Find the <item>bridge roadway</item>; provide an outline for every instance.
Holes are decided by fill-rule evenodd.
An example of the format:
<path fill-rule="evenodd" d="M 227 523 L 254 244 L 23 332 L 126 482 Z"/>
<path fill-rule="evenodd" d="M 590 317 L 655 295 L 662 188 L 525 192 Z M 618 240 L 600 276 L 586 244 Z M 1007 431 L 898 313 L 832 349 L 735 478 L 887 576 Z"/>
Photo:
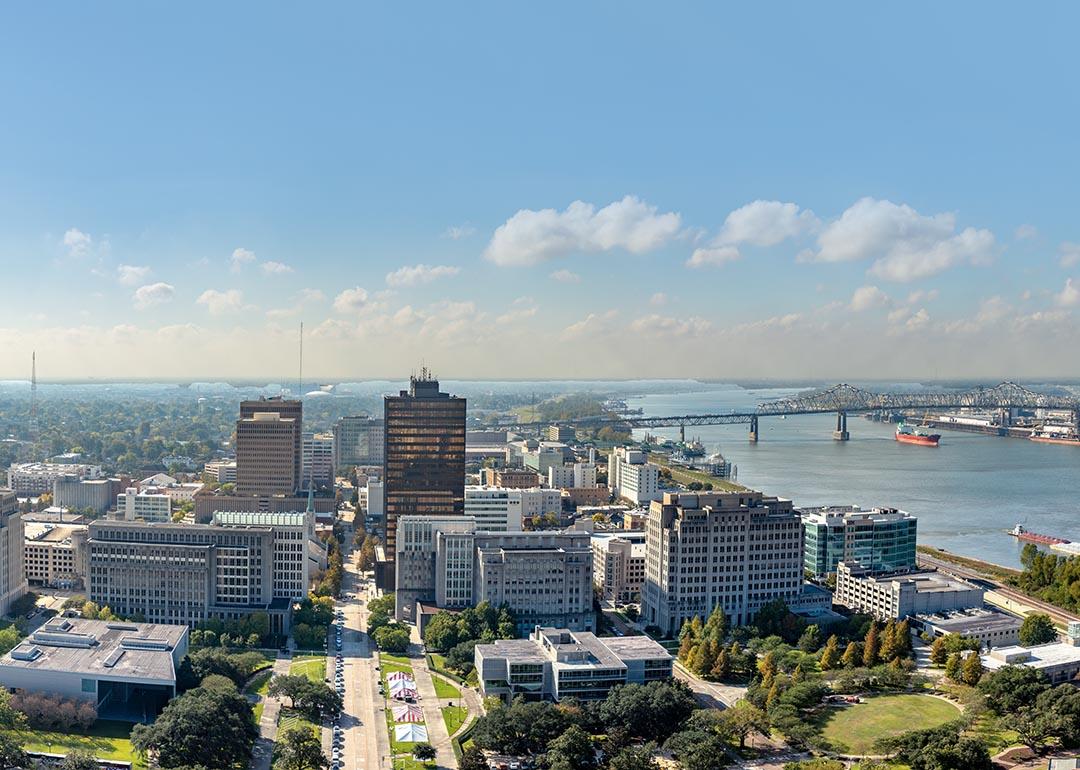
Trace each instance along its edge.
<path fill-rule="evenodd" d="M 680 427 L 705 425 L 750 424 L 750 440 L 756 440 L 758 420 L 763 417 L 809 414 L 837 413 L 837 429 L 833 436 L 844 441 L 847 434 L 846 417 L 848 413 L 876 412 L 892 413 L 905 410 L 970 408 L 986 411 L 997 411 L 1013 409 L 1049 409 L 1071 411 L 1080 432 L 1080 398 L 1039 393 L 1010 382 L 1004 382 L 994 387 L 979 387 L 964 391 L 937 392 L 923 391 L 904 393 L 877 393 L 845 384 L 760 404 L 754 411 L 647 417 L 606 414 L 561 421 L 583 427 L 607 424 L 617 424 L 635 428 Z M 526 429 L 543 427 L 547 422 L 505 423 L 499 427 Z"/>

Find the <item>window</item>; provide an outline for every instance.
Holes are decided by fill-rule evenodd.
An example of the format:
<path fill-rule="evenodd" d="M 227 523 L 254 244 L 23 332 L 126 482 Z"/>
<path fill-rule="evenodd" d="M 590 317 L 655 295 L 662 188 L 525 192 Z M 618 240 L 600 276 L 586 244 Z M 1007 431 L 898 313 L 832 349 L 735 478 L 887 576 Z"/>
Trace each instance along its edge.
<path fill-rule="evenodd" d="M 85 678 L 81 680 L 81 688 L 82 692 L 87 693 L 96 693 L 96 680 L 92 679 L 87 679 Z"/>

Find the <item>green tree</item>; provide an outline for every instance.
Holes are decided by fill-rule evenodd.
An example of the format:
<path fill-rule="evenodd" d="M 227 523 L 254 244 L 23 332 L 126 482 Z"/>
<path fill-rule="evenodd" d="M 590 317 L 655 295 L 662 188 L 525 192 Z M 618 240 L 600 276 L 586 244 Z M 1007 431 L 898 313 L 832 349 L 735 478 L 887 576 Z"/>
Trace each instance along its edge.
<path fill-rule="evenodd" d="M 960 653 L 954 652 L 948 656 L 945 666 L 945 675 L 951 680 L 955 682 L 962 682 L 962 672 L 963 660 Z"/>
<path fill-rule="evenodd" d="M 278 739 L 276 743 L 276 758 L 274 764 L 275 770 L 319 770 L 330 766 L 323 752 L 321 742 L 317 735 L 306 726 L 288 728 Z"/>
<path fill-rule="evenodd" d="M 4 732 L 0 734 L 0 767 L 7 768 L 23 768 L 32 766 L 28 763 L 28 758 L 17 738 L 17 733 Z"/>
<path fill-rule="evenodd" d="M 424 632 L 423 638 L 425 646 L 430 650 L 443 652 L 450 649 L 459 643 L 457 618 L 449 612 L 438 612 L 429 622 Z"/>
<path fill-rule="evenodd" d="M 422 761 L 426 761 L 434 759 L 436 756 L 436 750 L 431 744 L 422 742 L 414 745 L 412 749 L 412 753 L 415 758 Z"/>
<path fill-rule="evenodd" d="M 803 632 L 798 641 L 797 647 L 804 652 L 816 652 L 822 645 L 822 634 L 820 628 L 817 624 L 810 624 Z"/>
<path fill-rule="evenodd" d="M 87 750 L 79 749 L 75 749 L 68 752 L 59 765 L 60 770 L 98 770 L 100 764 L 96 756 Z"/>
<path fill-rule="evenodd" d="M 839 665 L 841 654 L 839 650 L 839 639 L 837 635 L 833 634 L 828 639 L 823 650 L 819 661 L 819 665 L 822 671 L 826 671 L 834 669 Z"/>
<path fill-rule="evenodd" d="M 842 665 L 847 668 L 853 668 L 859 666 L 862 661 L 862 651 L 860 646 L 856 641 L 849 642 L 841 658 Z"/>
<path fill-rule="evenodd" d="M 552 770 L 584 770 L 593 764 L 593 746 L 591 738 L 582 728 L 575 724 L 570 726 L 564 733 L 550 742 L 546 754 L 546 766 Z"/>
<path fill-rule="evenodd" d="M 144 755 L 151 751 L 156 752 L 158 765 L 163 768 L 173 768 L 194 764 L 226 770 L 247 767 L 258 731 L 253 719 L 251 704 L 240 694 L 202 688 L 195 688 L 171 700 L 153 724 L 138 724 L 132 729 L 131 738 L 133 747 Z"/>
<path fill-rule="evenodd" d="M 486 757 L 481 749 L 472 744 L 463 750 L 462 757 L 459 763 L 459 770 L 489 770 L 489 768 Z"/>
<path fill-rule="evenodd" d="M 994 713 L 1001 716 L 1017 712 L 1021 709 L 1034 703 L 1039 696 L 1051 688 L 1050 682 L 1045 673 L 1031 667 L 1010 665 L 1002 667 L 988 674 L 980 681 L 978 689 L 983 695 L 986 706 Z"/>
<path fill-rule="evenodd" d="M 964 683 L 973 687 L 978 684 L 984 672 L 984 668 L 980 656 L 977 652 L 971 652 L 964 661 L 961 671 L 961 678 Z"/>
<path fill-rule="evenodd" d="M 1050 617 L 1041 613 L 1033 613 L 1024 619 L 1019 632 L 1019 642 L 1025 646 L 1032 646 L 1049 643 L 1057 639 L 1057 632 Z"/>
<path fill-rule="evenodd" d="M 930 657 L 932 663 L 937 666 L 943 666 L 947 661 L 949 653 L 947 645 L 947 641 L 945 637 L 936 637 L 932 643 Z"/>
<path fill-rule="evenodd" d="M 731 661 L 729 652 L 726 648 L 720 650 L 716 657 L 712 668 L 710 672 L 710 676 L 716 679 L 722 680 L 728 677 L 731 672 Z"/>
<path fill-rule="evenodd" d="M 870 668 L 874 666 L 879 662 L 881 647 L 880 636 L 876 622 L 870 626 L 870 627 L 864 639 L 862 661 L 864 667 Z"/>
<path fill-rule="evenodd" d="M 410 637 L 409 629 L 399 624 L 395 623 L 381 627 L 374 633 L 373 637 L 376 643 L 381 650 L 392 653 L 402 653 L 406 651 L 409 645 Z"/>
<path fill-rule="evenodd" d="M 640 746 L 626 746 L 613 755 L 608 764 L 608 770 L 659 770 L 659 766 L 654 757 L 656 748 L 655 744 L 650 742 Z"/>
<path fill-rule="evenodd" d="M 733 737 L 738 739 L 740 749 L 744 748 L 747 737 L 755 732 L 767 736 L 769 732 L 769 721 L 764 711 L 758 708 L 748 701 L 744 699 L 736 702 L 734 706 L 720 712 L 720 719 L 726 731 Z"/>

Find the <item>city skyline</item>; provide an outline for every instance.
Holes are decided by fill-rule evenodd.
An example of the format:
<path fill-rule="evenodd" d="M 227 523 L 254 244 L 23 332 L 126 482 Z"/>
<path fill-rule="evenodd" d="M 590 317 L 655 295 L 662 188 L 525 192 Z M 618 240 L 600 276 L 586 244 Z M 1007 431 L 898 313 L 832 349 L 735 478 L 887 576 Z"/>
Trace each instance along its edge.
<path fill-rule="evenodd" d="M 0 261 L 9 287 L 0 378 L 25 379 L 35 349 L 42 378 L 296 378 L 298 322 L 305 322 L 304 367 L 311 380 L 402 377 L 424 360 L 446 379 L 623 378 L 642 377 L 878 379 L 1071 377 L 1078 372 L 1062 351 L 1080 343 L 1080 234 L 1067 203 L 1076 168 L 1066 53 L 1076 11 L 1066 5 L 1015 18 L 1005 7 L 962 4 L 902 14 L 850 4 L 819 8 L 653 8 L 636 4 L 575 8 L 573 25 L 560 14 L 490 6 L 427 9 L 419 20 L 396 8 L 325 7 L 298 24 L 280 9 L 217 8 L 214 25 L 161 8 L 23 8 L 4 11 L 3 81 L 13 119 L 0 126 Z M 661 351 L 664 367 L 647 367 L 642 351 Z"/>

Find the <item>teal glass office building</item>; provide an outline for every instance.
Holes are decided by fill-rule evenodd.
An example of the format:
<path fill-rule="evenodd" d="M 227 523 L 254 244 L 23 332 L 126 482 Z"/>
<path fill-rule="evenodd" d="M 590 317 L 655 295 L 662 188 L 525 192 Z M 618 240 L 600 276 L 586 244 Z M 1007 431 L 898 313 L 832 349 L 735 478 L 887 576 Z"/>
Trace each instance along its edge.
<path fill-rule="evenodd" d="M 909 513 L 891 508 L 862 509 L 856 506 L 834 506 L 817 508 L 805 508 L 800 511 L 804 529 L 804 565 L 806 573 L 815 579 L 821 580 L 835 573 L 839 562 L 858 563 L 876 573 L 915 568 L 917 519 Z"/>

